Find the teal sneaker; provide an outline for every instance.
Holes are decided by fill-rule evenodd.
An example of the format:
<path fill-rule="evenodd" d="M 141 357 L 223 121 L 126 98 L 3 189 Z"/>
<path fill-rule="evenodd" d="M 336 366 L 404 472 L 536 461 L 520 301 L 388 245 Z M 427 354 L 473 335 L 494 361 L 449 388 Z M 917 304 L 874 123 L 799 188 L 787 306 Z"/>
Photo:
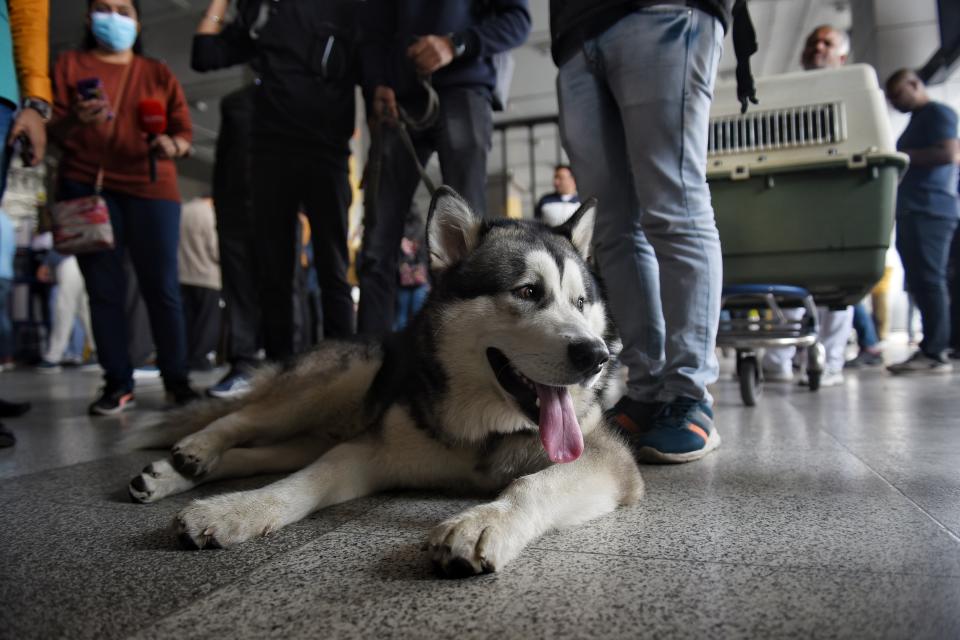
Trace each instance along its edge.
<path fill-rule="evenodd" d="M 631 401 L 625 404 L 622 399 L 609 413 L 611 419 L 627 439 L 637 461 L 648 463 L 682 463 L 698 460 L 720 445 L 720 437 L 714 426 L 712 409 L 706 403 L 689 398 L 682 397 L 662 405 L 655 411 L 651 412 L 652 405 Z M 640 410 L 651 411 L 649 415 L 644 415 Z"/>

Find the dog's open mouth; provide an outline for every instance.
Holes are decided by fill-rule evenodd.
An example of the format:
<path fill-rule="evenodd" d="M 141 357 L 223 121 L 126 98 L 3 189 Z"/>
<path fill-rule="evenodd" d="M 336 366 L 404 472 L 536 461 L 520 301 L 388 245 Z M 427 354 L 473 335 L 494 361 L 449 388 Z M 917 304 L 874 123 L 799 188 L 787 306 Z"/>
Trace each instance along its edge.
<path fill-rule="evenodd" d="M 526 377 L 514 366 L 503 352 L 491 347 L 487 349 L 486 355 L 498 382 L 503 389 L 514 398 L 521 410 L 534 422 L 538 424 L 542 444 L 552 462 L 572 462 L 582 454 L 584 446 L 582 433 L 568 389 L 564 386 L 553 386 L 541 384 Z"/>

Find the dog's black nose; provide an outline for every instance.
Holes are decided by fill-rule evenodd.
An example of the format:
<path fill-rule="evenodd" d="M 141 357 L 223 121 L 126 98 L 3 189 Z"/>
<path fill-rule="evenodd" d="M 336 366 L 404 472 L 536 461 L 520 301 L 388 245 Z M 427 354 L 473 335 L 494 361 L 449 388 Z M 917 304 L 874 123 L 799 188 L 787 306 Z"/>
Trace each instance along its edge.
<path fill-rule="evenodd" d="M 568 347 L 568 357 L 573 366 L 579 371 L 591 373 L 597 372 L 603 364 L 609 360 L 609 352 L 606 346 L 602 341 L 592 340 L 583 340 L 570 343 Z"/>

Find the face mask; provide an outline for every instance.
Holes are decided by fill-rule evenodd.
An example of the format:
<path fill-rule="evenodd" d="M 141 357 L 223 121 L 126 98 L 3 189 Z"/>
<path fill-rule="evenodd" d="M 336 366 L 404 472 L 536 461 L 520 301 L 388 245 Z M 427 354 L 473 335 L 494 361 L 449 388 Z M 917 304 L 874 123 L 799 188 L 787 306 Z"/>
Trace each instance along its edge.
<path fill-rule="evenodd" d="M 94 12 L 91 17 L 91 30 L 97 41 L 105 48 L 115 52 L 126 51 L 134 45 L 138 35 L 138 26 L 136 21 L 129 17 L 114 13 Z"/>

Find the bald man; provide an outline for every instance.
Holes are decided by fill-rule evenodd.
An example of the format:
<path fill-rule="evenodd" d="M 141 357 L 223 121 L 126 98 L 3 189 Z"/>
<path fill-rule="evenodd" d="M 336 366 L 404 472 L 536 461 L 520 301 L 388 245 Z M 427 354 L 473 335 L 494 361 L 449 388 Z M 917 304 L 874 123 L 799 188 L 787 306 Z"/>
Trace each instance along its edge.
<path fill-rule="evenodd" d="M 910 114 L 910 121 L 897 143 L 897 149 L 910 156 L 910 165 L 898 189 L 896 218 L 897 230 L 896 246 L 902 262 L 908 291 L 912 294 L 921 315 L 923 338 L 918 351 L 905 361 L 887 367 L 893 374 L 949 373 L 953 368 L 946 356 L 950 330 L 946 273 L 950 243 L 960 218 L 960 208 L 957 198 L 958 117 L 956 112 L 948 106 L 930 99 L 923 81 L 912 70 L 902 69 L 893 74 L 886 83 L 886 95 L 892 106 L 900 112 Z"/>
<path fill-rule="evenodd" d="M 847 61 L 850 48 L 850 42 L 846 33 L 829 25 L 822 25 L 817 27 L 808 35 L 801 57 L 801 63 L 804 70 L 810 70 L 836 68 L 843 66 Z"/>

